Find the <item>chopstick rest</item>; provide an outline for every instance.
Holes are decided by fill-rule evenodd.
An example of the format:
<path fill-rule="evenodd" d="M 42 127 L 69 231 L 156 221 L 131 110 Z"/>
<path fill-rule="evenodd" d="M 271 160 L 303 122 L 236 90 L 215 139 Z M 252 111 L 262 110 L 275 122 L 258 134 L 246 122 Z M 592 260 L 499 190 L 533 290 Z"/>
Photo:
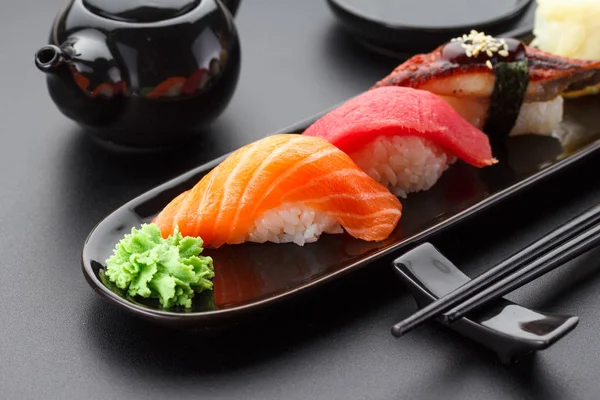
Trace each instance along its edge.
<path fill-rule="evenodd" d="M 430 319 L 443 313 L 445 321 L 449 323 L 461 316 L 458 307 L 472 300 L 490 287 L 508 276 L 514 277 L 523 274 L 528 274 L 526 279 L 532 279 L 547 272 L 593 247 L 600 239 L 598 224 L 600 224 L 600 205 L 596 205 L 561 226 L 470 281 L 439 300 L 427 306 L 392 327 L 393 334 L 398 337 L 403 335 Z M 517 281 L 509 283 L 526 282 L 522 275 Z M 500 291 L 498 295 L 493 297 L 500 297 L 507 293 Z M 522 269 L 530 270 L 528 273 Z M 550 258 L 548 253 L 553 254 Z"/>
<path fill-rule="evenodd" d="M 438 322 L 456 332 L 494 351 L 502 363 L 507 364 L 515 362 L 532 353 L 549 348 L 577 326 L 579 320 L 578 316 L 551 314 L 529 309 L 513 302 L 501 298 L 492 301 L 484 307 L 451 324 L 445 323 L 441 317 L 435 318 Z M 465 275 L 430 243 L 424 243 L 396 259 L 393 264 L 397 276 L 407 285 L 420 309 L 444 296 L 468 282 L 470 278 Z"/>

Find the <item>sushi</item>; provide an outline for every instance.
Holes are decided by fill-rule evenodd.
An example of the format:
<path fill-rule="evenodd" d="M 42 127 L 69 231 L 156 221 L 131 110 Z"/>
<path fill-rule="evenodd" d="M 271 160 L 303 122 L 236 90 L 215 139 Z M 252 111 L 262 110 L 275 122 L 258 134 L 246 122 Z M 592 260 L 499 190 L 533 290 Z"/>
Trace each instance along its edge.
<path fill-rule="evenodd" d="M 346 154 L 324 139 L 296 134 L 277 134 L 252 143 L 235 151 L 204 177 L 191 189 L 174 198 L 153 220 L 165 238 L 177 229 L 185 236 L 200 236 L 208 247 L 218 248 L 224 244 L 237 244 L 245 242 L 295 243 L 299 245 L 316 241 L 322 233 L 339 234 L 344 230 L 353 237 L 367 241 L 380 241 L 386 239 L 394 230 L 402 214 L 401 202 L 383 186 L 364 173 Z"/>
<path fill-rule="evenodd" d="M 302 135 L 325 139 L 349 155 L 356 164 L 371 177 L 386 187 L 396 196 L 406 197 L 408 193 L 431 189 L 447 168 L 459 158 L 473 166 L 480 168 L 495 164 L 489 138 L 459 115 L 452 107 L 438 96 L 426 91 L 398 86 L 389 86 L 366 91 L 343 104 L 319 119 L 306 129 Z"/>
<path fill-rule="evenodd" d="M 413 56 L 372 87 L 401 86 L 430 91 L 440 96 L 476 127 L 490 135 L 499 137 L 527 134 L 550 135 L 563 120 L 563 97 L 573 93 L 586 93 L 581 89 L 600 84 L 600 61 L 582 60 L 558 56 L 526 45 L 515 39 L 496 38 L 480 32 L 473 31 L 440 46 L 430 53 Z"/>

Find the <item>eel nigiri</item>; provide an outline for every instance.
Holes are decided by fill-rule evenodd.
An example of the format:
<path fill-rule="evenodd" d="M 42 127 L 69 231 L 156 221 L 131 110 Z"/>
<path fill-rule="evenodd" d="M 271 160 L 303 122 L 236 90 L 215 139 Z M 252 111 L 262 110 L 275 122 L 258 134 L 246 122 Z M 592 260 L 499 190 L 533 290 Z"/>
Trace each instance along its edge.
<path fill-rule="evenodd" d="M 295 134 L 278 134 L 256 141 L 235 151 L 204 177 L 192 188 L 173 199 L 154 220 L 165 237 L 173 233 L 177 227 L 183 236 L 200 236 L 206 245 L 217 248 L 224 244 L 237 244 L 249 241 L 261 243 L 268 241 L 278 243 L 294 242 L 299 245 L 316 241 L 322 233 L 336 234 L 345 231 L 355 238 L 367 241 L 380 241 L 386 239 L 394 230 L 402 214 L 401 202 L 383 186 L 364 173 L 345 153 L 323 139 Z"/>
<path fill-rule="evenodd" d="M 450 104 L 466 119 L 478 128 L 492 135 L 508 135 L 533 134 L 550 135 L 563 119 L 563 97 L 575 94 L 580 95 L 585 93 L 583 89 L 600 83 L 600 61 L 584 60 L 562 57 L 528 46 L 515 39 L 495 38 L 480 32 L 472 31 L 469 35 L 464 35 L 438 47 L 430 53 L 415 55 L 399 66 L 387 76 L 375 84 L 375 88 L 385 86 L 403 86 L 430 91 L 440 96 Z"/>
<path fill-rule="evenodd" d="M 485 167 L 498 162 L 493 158 L 489 137 L 459 115 L 452 107 L 438 96 L 426 91 L 403 87 L 390 86 L 369 90 L 351 99 L 319 119 L 306 129 L 302 135 L 324 138 L 349 155 L 360 168 L 399 197 L 406 197 L 407 193 L 426 190 L 432 187 L 447 168 L 459 158 L 474 167 Z"/>

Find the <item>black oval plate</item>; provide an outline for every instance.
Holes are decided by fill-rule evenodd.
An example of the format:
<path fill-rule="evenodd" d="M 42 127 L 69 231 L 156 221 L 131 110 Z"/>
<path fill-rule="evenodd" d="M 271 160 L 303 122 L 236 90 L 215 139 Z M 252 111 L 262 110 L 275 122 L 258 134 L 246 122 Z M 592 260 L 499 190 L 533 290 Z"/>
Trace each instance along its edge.
<path fill-rule="evenodd" d="M 134 199 L 111 214 L 98 224 L 86 240 L 82 255 L 83 272 L 89 284 L 100 294 L 121 307 L 139 316 L 165 323 L 203 327 L 226 325 L 264 306 L 274 304 L 308 289 L 317 287 L 342 275 L 366 266 L 385 257 L 397 257 L 401 251 L 426 240 L 440 230 L 474 216 L 493 205 L 507 199 L 539 181 L 550 178 L 556 173 L 600 149 L 600 129 L 593 116 L 600 112 L 600 95 L 592 98 L 566 101 L 564 136 L 568 142 L 569 153 L 565 154 L 562 146 L 556 138 L 529 135 L 507 139 L 504 149 L 494 148 L 494 152 L 500 163 L 492 167 L 478 169 L 459 162 L 450 167 L 430 191 L 413 194 L 403 201 L 404 214 L 397 228 L 387 240 L 379 243 L 362 242 L 347 235 L 323 235 L 318 242 L 301 247 L 294 244 L 262 244 L 248 243 L 232 246 L 223 246 L 217 250 L 206 250 L 204 254 L 213 256 L 216 274 L 214 290 L 195 297 L 192 310 L 179 309 L 161 310 L 155 302 L 130 298 L 118 290 L 112 290 L 103 283 L 103 268 L 115 245 L 132 228 L 149 221 L 178 194 L 193 187 L 202 177 L 223 160 L 225 156 L 190 171 Z M 281 131 L 283 133 L 299 133 L 327 111 Z M 576 136 L 567 132 L 579 132 Z"/>
<path fill-rule="evenodd" d="M 385 0 L 327 0 L 330 9 L 341 24 L 358 42 L 369 49 L 388 56 L 404 59 L 414 54 L 430 52 L 439 45 L 474 29 L 493 36 L 512 37 L 527 41 L 533 30 L 536 6 L 532 0 L 483 0 L 476 2 L 464 0 L 433 0 L 411 1 Z"/>

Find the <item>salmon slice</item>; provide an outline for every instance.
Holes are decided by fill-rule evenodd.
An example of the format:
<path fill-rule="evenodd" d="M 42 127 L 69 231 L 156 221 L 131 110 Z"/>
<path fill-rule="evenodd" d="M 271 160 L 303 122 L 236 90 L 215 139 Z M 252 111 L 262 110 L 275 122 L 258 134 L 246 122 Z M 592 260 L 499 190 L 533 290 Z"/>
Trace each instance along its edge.
<path fill-rule="evenodd" d="M 368 176 L 343 152 L 324 139 L 294 134 L 277 134 L 247 145 L 234 152 L 191 189 L 181 194 L 168 204 L 154 220 L 166 238 L 178 227 L 183 236 L 200 236 L 206 245 L 217 248 L 224 244 L 236 244 L 248 241 L 256 222 L 270 210 L 284 209 L 298 205 L 323 213 L 336 222 L 352 236 L 365 241 L 378 241 L 386 239 L 395 228 L 401 216 L 402 208 L 400 201 L 383 186 Z"/>

